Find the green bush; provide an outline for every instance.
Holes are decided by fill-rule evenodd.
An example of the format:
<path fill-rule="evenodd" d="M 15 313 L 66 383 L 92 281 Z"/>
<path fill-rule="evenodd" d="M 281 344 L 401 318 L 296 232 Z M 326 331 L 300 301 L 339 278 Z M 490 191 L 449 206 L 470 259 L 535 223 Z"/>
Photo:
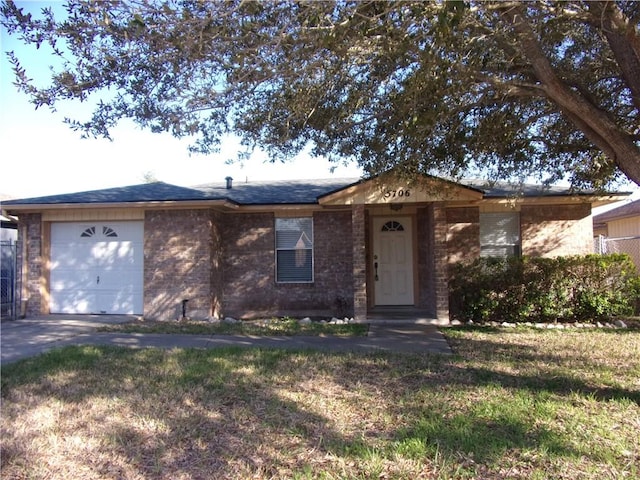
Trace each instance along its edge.
<path fill-rule="evenodd" d="M 560 257 L 554 258 L 527 257 L 517 258 L 480 258 L 470 263 L 461 263 L 454 266 L 450 283 L 450 307 L 453 318 L 478 322 L 497 321 L 521 322 L 528 321 L 542 322 L 557 321 L 592 321 L 616 316 L 633 314 L 640 295 L 640 279 L 630 258 L 626 255 L 615 254 Z"/>

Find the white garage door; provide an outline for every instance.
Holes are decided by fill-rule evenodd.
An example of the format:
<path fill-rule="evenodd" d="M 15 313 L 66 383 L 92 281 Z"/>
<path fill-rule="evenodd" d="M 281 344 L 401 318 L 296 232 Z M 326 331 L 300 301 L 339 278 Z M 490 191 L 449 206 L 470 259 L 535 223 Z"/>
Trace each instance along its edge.
<path fill-rule="evenodd" d="M 51 313 L 141 314 L 143 309 L 143 222 L 84 222 L 82 223 L 53 223 L 51 230 L 51 298 L 50 309 Z"/>

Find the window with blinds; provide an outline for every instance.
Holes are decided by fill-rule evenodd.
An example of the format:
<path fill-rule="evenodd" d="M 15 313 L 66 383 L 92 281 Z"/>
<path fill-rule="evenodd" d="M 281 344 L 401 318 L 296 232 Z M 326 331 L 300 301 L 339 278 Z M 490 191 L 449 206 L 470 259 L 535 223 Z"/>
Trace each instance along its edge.
<path fill-rule="evenodd" d="M 504 212 L 502 213 L 480 213 L 480 235 L 481 257 L 497 257 L 520 256 L 520 220 L 518 212 Z"/>
<path fill-rule="evenodd" d="M 276 230 L 276 281 L 280 283 L 313 282 L 313 222 L 311 217 L 303 217 L 301 218 L 276 218 L 275 224 Z"/>

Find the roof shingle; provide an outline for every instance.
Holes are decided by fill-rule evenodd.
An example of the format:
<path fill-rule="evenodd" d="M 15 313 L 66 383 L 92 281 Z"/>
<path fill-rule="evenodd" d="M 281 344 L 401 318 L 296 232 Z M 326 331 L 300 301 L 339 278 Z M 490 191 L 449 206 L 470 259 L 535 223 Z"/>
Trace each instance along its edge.
<path fill-rule="evenodd" d="M 2 206 L 23 205 L 39 205 L 156 202 L 226 200 L 242 205 L 317 204 L 320 197 L 348 187 L 363 181 L 357 178 L 338 178 L 305 180 L 239 182 L 228 188 L 225 182 L 210 183 L 189 187 L 183 187 L 160 182 L 49 196 L 4 201 Z M 576 192 L 566 187 L 545 187 L 531 184 L 517 185 L 506 183 L 489 183 L 476 180 L 462 180 L 460 184 L 481 191 L 486 198 L 498 198 L 522 195 L 526 197 L 541 196 L 560 196 L 580 194 L 593 194 L 594 192 Z"/>

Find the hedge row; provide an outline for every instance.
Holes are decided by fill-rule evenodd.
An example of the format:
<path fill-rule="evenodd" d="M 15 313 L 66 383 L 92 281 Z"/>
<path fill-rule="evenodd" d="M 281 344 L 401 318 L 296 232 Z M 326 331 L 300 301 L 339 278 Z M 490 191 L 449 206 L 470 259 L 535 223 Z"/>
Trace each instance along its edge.
<path fill-rule="evenodd" d="M 496 321 L 523 322 L 575 321 L 586 322 L 622 315 L 631 315 L 637 307 L 640 296 L 640 277 L 628 255 L 609 255 L 594 255 L 551 258 L 528 257 L 500 259 L 496 258 L 481 258 L 469 263 L 460 263 L 455 266 L 450 282 L 450 307 L 453 318 L 464 321 L 471 320 L 478 322 Z"/>

